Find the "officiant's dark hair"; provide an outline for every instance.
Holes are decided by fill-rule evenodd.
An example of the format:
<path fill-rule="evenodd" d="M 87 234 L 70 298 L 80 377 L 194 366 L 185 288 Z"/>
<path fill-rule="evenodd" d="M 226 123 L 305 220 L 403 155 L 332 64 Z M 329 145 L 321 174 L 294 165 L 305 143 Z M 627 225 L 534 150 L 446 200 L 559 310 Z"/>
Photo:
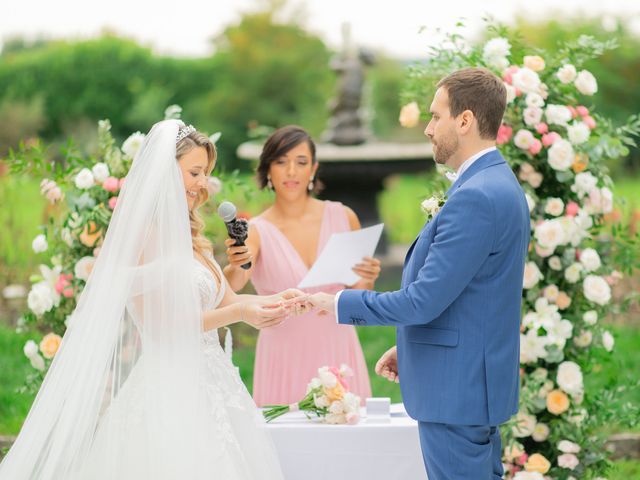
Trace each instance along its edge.
<path fill-rule="evenodd" d="M 473 67 L 455 71 L 443 79 L 437 84 L 437 88 L 444 87 L 448 94 L 450 113 L 454 118 L 466 110 L 472 111 L 478 122 L 480 136 L 484 139 L 496 139 L 498 131 L 502 121 L 506 107 L 506 99 L 507 95 L 505 86 L 502 80 L 486 68 Z"/>
<path fill-rule="evenodd" d="M 317 163 L 316 154 L 316 145 L 308 132 L 301 127 L 296 125 L 289 125 L 280 128 L 273 132 L 266 141 L 259 159 L 259 163 L 256 172 L 259 188 L 264 189 L 268 184 L 268 177 L 270 165 L 279 158 L 301 143 L 306 142 L 310 151 L 312 164 Z M 322 187 L 316 176 L 313 192 L 318 193 Z"/>

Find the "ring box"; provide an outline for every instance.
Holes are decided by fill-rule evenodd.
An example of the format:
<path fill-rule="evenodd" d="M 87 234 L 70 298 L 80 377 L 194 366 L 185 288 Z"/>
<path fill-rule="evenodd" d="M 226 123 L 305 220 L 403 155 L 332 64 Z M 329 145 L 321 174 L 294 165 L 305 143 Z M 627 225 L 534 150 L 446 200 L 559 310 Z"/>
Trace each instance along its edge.
<path fill-rule="evenodd" d="M 366 398 L 366 409 L 367 423 L 386 423 L 391 421 L 390 410 L 390 397 L 383 397 L 379 398 Z"/>

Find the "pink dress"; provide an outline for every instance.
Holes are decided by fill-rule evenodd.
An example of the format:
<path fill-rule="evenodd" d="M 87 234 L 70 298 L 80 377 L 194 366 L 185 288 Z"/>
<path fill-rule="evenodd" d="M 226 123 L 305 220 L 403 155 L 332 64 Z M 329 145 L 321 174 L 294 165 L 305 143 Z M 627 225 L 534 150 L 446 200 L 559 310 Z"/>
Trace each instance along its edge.
<path fill-rule="evenodd" d="M 354 370 L 354 377 L 347 379 L 352 392 L 360 396 L 363 402 L 371 393 L 368 371 L 354 326 L 337 325 L 334 313 L 321 315 L 316 312 L 306 314 L 289 318 L 277 326 L 261 330 L 258 338 L 254 373 L 253 396 L 257 405 L 288 404 L 300 401 L 305 395 L 308 383 L 317 373 L 318 368 L 325 365 L 339 367 L 343 362 Z M 269 295 L 297 286 L 309 270 L 298 253 L 282 232 L 274 225 L 260 216 L 251 220 L 260 235 L 260 252 L 252 273 L 252 282 L 257 292 L 262 295 Z M 325 201 L 325 205 L 318 245 L 319 255 L 332 233 L 350 231 L 350 226 L 342 203 Z M 302 289 L 310 293 L 320 292 L 335 293 L 345 288 L 344 284 L 334 284 L 321 287 Z"/>

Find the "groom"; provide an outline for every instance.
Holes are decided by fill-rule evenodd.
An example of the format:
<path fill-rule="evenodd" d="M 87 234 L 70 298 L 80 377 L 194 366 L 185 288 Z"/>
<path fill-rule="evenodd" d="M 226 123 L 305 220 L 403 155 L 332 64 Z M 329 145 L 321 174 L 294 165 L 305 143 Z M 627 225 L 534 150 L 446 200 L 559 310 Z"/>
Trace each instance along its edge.
<path fill-rule="evenodd" d="M 337 295 L 315 294 L 309 298 L 311 305 L 336 313 L 339 323 L 360 326 L 397 326 L 397 345 L 384 354 L 376 366 L 377 373 L 400 383 L 407 412 L 418 421 L 423 456 L 429 480 L 462 479 L 486 480 L 502 478 L 501 444 L 498 426 L 517 412 L 519 381 L 519 330 L 524 263 L 530 236 L 529 212 L 524 194 L 510 168 L 495 147 L 497 133 L 506 107 L 506 91 L 502 81 L 489 71 L 481 68 L 468 68 L 454 72 L 440 81 L 430 108 L 432 117 L 425 131 L 433 145 L 435 161 L 457 170 L 457 178 L 447 193 L 447 200 L 438 214 L 425 225 L 406 255 L 400 290 L 386 293 L 345 289 Z"/>

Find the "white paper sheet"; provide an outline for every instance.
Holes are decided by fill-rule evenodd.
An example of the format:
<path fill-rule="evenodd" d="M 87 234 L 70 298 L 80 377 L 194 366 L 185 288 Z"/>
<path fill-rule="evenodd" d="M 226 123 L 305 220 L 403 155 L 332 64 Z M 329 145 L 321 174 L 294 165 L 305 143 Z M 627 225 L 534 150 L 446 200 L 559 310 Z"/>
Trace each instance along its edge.
<path fill-rule="evenodd" d="M 306 288 L 338 283 L 346 285 L 351 285 L 357 282 L 359 278 L 351 269 L 366 256 L 372 257 L 380 238 L 384 224 L 381 223 L 373 226 L 354 231 L 335 233 L 330 237 L 321 253 L 303 280 L 298 284 L 298 288 Z"/>

